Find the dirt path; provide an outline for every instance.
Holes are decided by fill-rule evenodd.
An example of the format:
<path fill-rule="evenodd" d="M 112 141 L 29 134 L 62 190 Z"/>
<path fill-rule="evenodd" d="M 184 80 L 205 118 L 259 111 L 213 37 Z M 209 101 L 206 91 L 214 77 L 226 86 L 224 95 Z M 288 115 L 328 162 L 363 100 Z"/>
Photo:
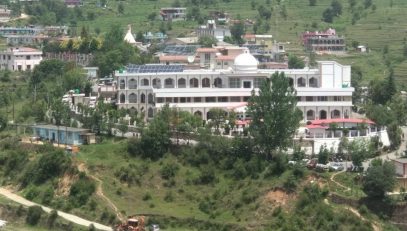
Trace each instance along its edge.
<path fill-rule="evenodd" d="M 67 213 L 61 211 L 57 211 L 58 215 L 64 219 L 76 224 L 83 226 L 88 227 L 92 224 L 94 225 L 96 229 L 106 231 L 112 231 L 114 230 L 110 227 L 101 224 L 86 220 L 77 216 Z M 51 208 L 43 206 L 28 200 L 20 196 L 5 188 L 0 188 L 0 195 L 2 195 L 11 200 L 22 205 L 30 207 L 31 206 L 37 205 L 42 207 L 42 208 L 46 213 L 50 213 L 52 210 Z"/>
<path fill-rule="evenodd" d="M 89 172 L 84 163 L 80 163 L 79 165 L 78 163 L 78 169 L 80 172 L 84 172 L 88 176 L 97 182 L 96 193 L 96 195 L 103 199 L 115 213 L 117 217 L 120 221 L 124 221 L 125 219 L 125 218 L 121 213 L 117 207 L 115 205 L 109 198 L 104 195 L 102 185 L 103 185 L 103 181 L 91 174 Z"/>
<path fill-rule="evenodd" d="M 345 189 L 347 190 L 345 191 L 349 191 L 351 190 L 350 188 L 345 186 L 338 182 L 334 179 L 336 175 L 343 173 L 345 173 L 345 171 L 341 171 L 337 172 L 331 175 L 330 180 L 331 181 L 338 185 L 339 186 Z"/>

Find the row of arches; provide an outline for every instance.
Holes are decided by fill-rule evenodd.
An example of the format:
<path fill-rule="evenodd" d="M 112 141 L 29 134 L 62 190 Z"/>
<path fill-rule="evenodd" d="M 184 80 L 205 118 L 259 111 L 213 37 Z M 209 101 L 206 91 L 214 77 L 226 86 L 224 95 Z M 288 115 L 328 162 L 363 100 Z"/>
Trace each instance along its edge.
<path fill-rule="evenodd" d="M 313 110 L 308 110 L 306 113 L 306 120 L 315 120 L 316 118 L 316 112 Z M 341 111 L 336 109 L 334 110 L 332 110 L 331 113 L 330 117 L 331 119 L 342 118 L 341 115 Z M 328 119 L 328 114 L 326 110 L 320 110 L 318 114 L 318 119 Z M 344 115 L 346 119 L 347 115 L 347 111 L 346 110 Z"/>
<path fill-rule="evenodd" d="M 211 87 L 211 82 L 209 78 L 204 78 L 200 81 L 196 78 L 191 78 L 189 81 L 189 87 L 192 88 L 198 88 L 200 83 L 202 88 L 207 88 Z M 164 88 L 175 88 L 175 80 L 172 78 L 168 78 L 164 79 Z M 186 78 L 179 78 L 177 81 L 177 88 L 186 88 L 187 86 L 187 82 Z M 129 89 L 137 89 L 137 80 L 132 78 L 133 79 L 128 80 L 127 87 Z M 214 87 L 222 87 L 223 82 L 221 78 L 220 79 L 219 77 L 214 79 L 213 84 Z M 154 88 L 161 88 L 161 79 L 155 78 L 157 79 L 153 79 L 152 84 Z M 145 78 L 140 80 L 141 87 L 142 86 L 150 86 L 150 81 Z M 124 79 L 121 79 L 119 83 L 119 89 L 126 89 L 126 83 Z"/>
<path fill-rule="evenodd" d="M 142 103 L 146 103 L 146 94 L 142 93 L 140 95 L 140 101 L 138 102 L 138 96 L 136 93 L 132 93 L 128 95 L 128 103 Z M 153 104 L 154 102 L 154 98 L 152 93 L 149 93 L 147 96 L 147 101 L 149 104 Z M 119 97 L 119 103 L 122 104 L 126 103 L 126 96 L 123 92 Z"/>
<path fill-rule="evenodd" d="M 312 77 L 308 79 L 308 86 L 311 87 L 318 87 L 318 79 L 314 77 Z M 301 78 L 297 78 L 296 84 L 297 82 L 297 87 L 306 87 L 307 83 L 306 79 L 303 77 L 299 77 Z M 289 78 L 289 82 L 290 86 L 294 86 L 294 80 L 293 78 Z"/>

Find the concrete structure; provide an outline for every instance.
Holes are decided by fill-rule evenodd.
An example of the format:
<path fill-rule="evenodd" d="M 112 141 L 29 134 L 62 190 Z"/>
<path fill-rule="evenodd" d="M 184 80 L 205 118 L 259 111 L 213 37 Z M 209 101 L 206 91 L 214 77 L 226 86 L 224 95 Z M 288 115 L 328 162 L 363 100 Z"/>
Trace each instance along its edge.
<path fill-rule="evenodd" d="M 407 158 L 400 158 L 398 159 L 394 159 L 392 160 L 395 166 L 396 172 L 396 174 L 400 177 L 407 178 Z"/>
<path fill-rule="evenodd" d="M 50 125 L 35 125 L 32 126 L 35 136 L 39 137 L 43 140 L 47 140 L 54 143 L 64 144 L 71 145 L 79 145 L 86 144 L 87 137 L 92 137 L 92 133 L 89 133 L 88 129 L 75 128 L 71 127 L 60 126 Z M 94 138 L 94 133 L 93 136 Z"/>
<path fill-rule="evenodd" d="M 307 123 L 306 127 L 300 128 L 295 137 L 304 141 L 311 141 L 313 153 L 318 153 L 321 147 L 325 146 L 329 149 L 336 151 L 342 137 L 346 137 L 350 141 L 361 139 L 368 141 L 373 137 L 377 137 L 384 146 L 390 146 L 390 141 L 387 132 L 384 128 L 377 126 L 373 121 L 366 119 L 350 119 L 348 114 L 343 117 L 339 116 L 341 112 L 336 109 L 331 111 L 330 119 L 325 119 L 313 120 L 315 114 L 311 110 L 307 112 L 306 119 L 311 121 Z"/>
<path fill-rule="evenodd" d="M 341 37 L 337 35 L 335 29 L 329 28 L 328 30 L 320 32 L 319 31 L 311 32 L 307 31 L 302 34 L 302 41 L 306 51 L 310 51 L 318 53 L 340 53 L 346 51 L 346 44 L 343 36 Z"/>
<path fill-rule="evenodd" d="M 216 38 L 219 41 L 223 41 L 225 37 L 231 37 L 231 33 L 229 28 L 226 26 L 217 26 L 215 20 L 208 20 L 206 25 L 202 25 L 197 28 L 196 31 L 198 38 L 201 38 L 207 36 Z"/>
<path fill-rule="evenodd" d="M 270 69 L 258 69 L 258 62 L 252 55 L 246 52 L 236 56 L 226 68 L 222 68 L 217 65 L 212 69 L 186 70 L 180 65 L 129 65 L 125 70 L 115 71 L 118 86 L 117 101 L 118 107 L 147 112 L 145 117 L 152 118 L 154 113 L 167 103 L 172 107 L 176 107 L 200 116 L 204 120 L 208 119 L 208 111 L 212 108 L 221 108 L 227 111 L 243 105 L 248 101 L 252 90 L 257 91 L 263 80 L 278 71 L 285 73 L 291 84 L 297 91 L 298 101 L 298 106 L 303 113 L 303 121 L 319 119 L 342 118 L 349 118 L 352 105 L 352 94 L 355 89 L 350 86 L 351 80 L 351 67 L 343 65 L 333 61 L 319 61 L 317 69 L 286 69 L 282 70 Z M 211 49 L 203 53 L 215 58 L 216 52 Z"/>
<path fill-rule="evenodd" d="M 42 51 L 36 49 L 25 47 L 13 47 L 9 48 L 5 51 L 0 52 L 0 69 L 5 70 L 5 69 L 13 71 L 29 71 L 31 70 L 42 61 Z"/>
<path fill-rule="evenodd" d="M 0 7 L 0 23 L 4 23 L 9 21 L 11 17 L 11 10 L 10 10 L 6 7 L 8 6 L 2 5 Z"/>
<path fill-rule="evenodd" d="M 93 79 L 97 78 L 98 68 L 99 67 L 83 67 L 84 71 L 86 72 L 86 76 L 90 79 Z"/>
<path fill-rule="evenodd" d="M 186 18 L 186 8 L 176 7 L 171 7 L 167 8 L 161 8 L 160 10 L 160 14 L 163 21 L 172 21 L 185 20 Z"/>
<path fill-rule="evenodd" d="M 22 34 L 24 35 L 3 35 L 4 39 L 5 37 L 6 39 L 7 44 L 12 46 L 25 45 L 37 45 L 42 44 L 45 40 L 49 38 L 48 36 L 44 35 L 26 35 Z"/>

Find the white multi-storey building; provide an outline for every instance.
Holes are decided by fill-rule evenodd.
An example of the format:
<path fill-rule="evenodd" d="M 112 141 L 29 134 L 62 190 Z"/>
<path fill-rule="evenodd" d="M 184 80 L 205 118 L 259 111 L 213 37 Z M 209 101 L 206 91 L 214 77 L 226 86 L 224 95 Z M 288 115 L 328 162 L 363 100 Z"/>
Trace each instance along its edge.
<path fill-rule="evenodd" d="M 9 48 L 5 51 L 0 52 L 0 69 L 7 69 L 13 71 L 22 71 L 31 70 L 42 61 L 42 51 L 33 48 L 23 47 L 12 47 L 14 48 Z"/>
<path fill-rule="evenodd" d="M 156 112 L 167 103 L 172 107 L 176 107 L 190 112 L 201 117 L 205 120 L 208 119 L 208 113 L 211 108 L 221 108 L 227 111 L 244 107 L 250 96 L 253 89 L 257 89 L 263 80 L 276 72 L 283 72 L 297 91 L 298 105 L 302 112 L 304 121 L 319 119 L 349 118 L 351 113 L 353 89 L 350 85 L 351 81 L 351 67 L 332 61 L 319 61 L 317 69 L 258 69 L 258 62 L 250 53 L 246 52 L 235 57 L 233 66 L 225 69 L 184 70 L 182 65 L 129 65 L 126 69 L 115 72 L 118 85 L 118 92 L 117 103 L 119 107 L 144 112 L 147 118 L 153 117 Z"/>

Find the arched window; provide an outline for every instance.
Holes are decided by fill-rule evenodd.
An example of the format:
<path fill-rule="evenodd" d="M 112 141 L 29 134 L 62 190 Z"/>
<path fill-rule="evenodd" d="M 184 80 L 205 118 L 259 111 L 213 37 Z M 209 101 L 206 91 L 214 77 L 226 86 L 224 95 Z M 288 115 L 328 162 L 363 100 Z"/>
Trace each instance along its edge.
<path fill-rule="evenodd" d="M 342 117 L 341 116 L 341 112 L 338 110 L 333 110 L 331 113 L 331 118 L 333 119 Z"/>
<path fill-rule="evenodd" d="M 161 80 L 157 78 L 155 79 L 153 79 L 153 88 L 161 88 Z"/>
<path fill-rule="evenodd" d="M 306 86 L 306 82 L 304 78 L 302 77 L 301 77 L 297 79 L 297 87 L 305 87 Z"/>
<path fill-rule="evenodd" d="M 148 102 L 149 104 L 153 104 L 154 102 L 153 94 L 149 93 L 148 96 Z"/>
<path fill-rule="evenodd" d="M 121 89 L 125 89 L 125 80 L 121 79 L 123 80 L 120 80 L 119 88 Z"/>
<path fill-rule="evenodd" d="M 131 89 L 137 89 L 137 81 L 134 79 L 130 79 L 128 83 L 128 88 Z"/>
<path fill-rule="evenodd" d="M 220 78 L 215 78 L 214 82 L 214 86 L 217 88 L 221 88 L 222 86 L 222 79 Z"/>
<path fill-rule="evenodd" d="M 137 115 L 137 109 L 135 107 L 131 107 L 129 110 L 130 115 Z"/>
<path fill-rule="evenodd" d="M 321 110 L 319 113 L 319 119 L 327 119 L 327 112 L 325 110 Z"/>
<path fill-rule="evenodd" d="M 294 82 L 293 78 L 288 78 L 289 82 L 289 84 L 292 88 L 294 86 Z"/>
<path fill-rule="evenodd" d="M 174 80 L 170 78 L 166 78 L 168 79 L 165 79 L 164 84 L 164 88 L 174 88 Z"/>
<path fill-rule="evenodd" d="M 347 108 L 344 113 L 344 118 L 349 118 L 349 113 Z"/>
<path fill-rule="evenodd" d="M 140 103 L 145 103 L 145 99 L 146 101 L 145 96 L 145 95 L 143 92 L 140 96 Z"/>
<path fill-rule="evenodd" d="M 142 85 L 140 86 L 149 86 L 149 80 L 145 78 L 143 79 L 142 79 L 140 84 Z"/>
<path fill-rule="evenodd" d="M 123 104 L 125 103 L 125 96 L 126 95 L 122 94 L 120 96 L 120 103 Z"/>
<path fill-rule="evenodd" d="M 129 103 L 137 103 L 137 95 L 135 93 L 131 93 L 129 96 Z"/>
<path fill-rule="evenodd" d="M 186 80 L 184 78 L 180 78 L 179 80 L 178 78 L 178 88 L 186 88 Z"/>
<path fill-rule="evenodd" d="M 202 112 L 200 111 L 196 111 L 195 113 L 194 111 L 194 116 L 196 116 L 202 119 Z"/>
<path fill-rule="evenodd" d="M 308 121 L 309 120 L 314 120 L 315 118 L 315 112 L 312 110 L 308 110 L 306 116 Z"/>
<path fill-rule="evenodd" d="M 198 88 L 199 87 L 199 83 L 197 78 L 193 78 L 191 79 L 190 80 L 190 88 Z"/>
<path fill-rule="evenodd" d="M 202 79 L 202 86 L 203 88 L 207 88 L 210 87 L 210 82 L 209 78 L 206 78 Z"/>
<path fill-rule="evenodd" d="M 318 87 L 318 80 L 316 78 L 312 77 L 309 79 L 309 87 L 315 87 L 313 88 Z"/>
<path fill-rule="evenodd" d="M 153 117 L 154 113 L 153 114 L 153 110 L 154 109 L 150 108 L 148 110 L 148 117 L 151 118 Z"/>

